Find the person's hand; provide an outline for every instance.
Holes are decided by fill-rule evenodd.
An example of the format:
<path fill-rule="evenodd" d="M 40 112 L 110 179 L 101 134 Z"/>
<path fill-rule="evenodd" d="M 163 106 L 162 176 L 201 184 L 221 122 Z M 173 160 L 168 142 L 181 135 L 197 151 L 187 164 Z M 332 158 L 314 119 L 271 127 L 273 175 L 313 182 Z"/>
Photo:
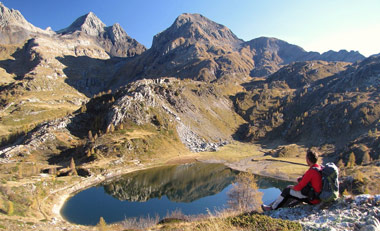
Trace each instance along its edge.
<path fill-rule="evenodd" d="M 293 189 L 295 187 L 292 185 L 288 185 L 287 188 Z"/>

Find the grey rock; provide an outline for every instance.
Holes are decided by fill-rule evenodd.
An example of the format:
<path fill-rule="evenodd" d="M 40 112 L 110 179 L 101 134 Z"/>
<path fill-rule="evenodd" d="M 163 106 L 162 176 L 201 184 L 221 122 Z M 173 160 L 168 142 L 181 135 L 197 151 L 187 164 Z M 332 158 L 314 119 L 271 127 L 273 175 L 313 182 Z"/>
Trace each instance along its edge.
<path fill-rule="evenodd" d="M 370 217 L 369 217 L 362 227 L 361 226 L 360 231 L 380 231 L 380 223 L 378 219 L 372 216 Z"/>
<path fill-rule="evenodd" d="M 18 10 L 10 9 L 5 6 L 0 1 L 0 44 L 18 44 L 23 43 L 27 40 L 38 35 L 51 36 L 55 34 L 55 32 L 48 30 L 44 30 L 34 26 L 26 20 L 23 16 Z"/>

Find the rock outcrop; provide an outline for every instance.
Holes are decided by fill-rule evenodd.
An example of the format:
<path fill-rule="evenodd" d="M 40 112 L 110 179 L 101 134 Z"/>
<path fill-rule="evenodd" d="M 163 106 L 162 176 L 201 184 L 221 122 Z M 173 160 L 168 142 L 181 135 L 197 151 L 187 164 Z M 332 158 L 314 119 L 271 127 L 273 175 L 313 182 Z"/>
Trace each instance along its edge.
<path fill-rule="evenodd" d="M 106 121 L 107 126 L 113 125 L 115 127 L 126 121 L 132 121 L 136 124 L 142 125 L 153 122 L 157 126 L 170 126 L 175 125 L 177 133 L 182 142 L 191 150 L 195 152 L 206 151 L 214 151 L 218 148 L 228 143 L 237 125 L 233 123 L 222 125 L 218 122 L 222 117 L 227 120 L 236 115 L 231 111 L 232 106 L 225 96 L 214 93 L 210 90 L 200 93 L 202 87 L 207 87 L 206 84 L 199 82 L 199 87 L 194 88 L 193 82 L 185 82 L 172 78 L 162 78 L 153 80 L 140 80 L 130 84 L 118 91 L 115 95 L 116 101 L 109 110 L 106 117 Z M 148 111 L 156 111 L 159 115 L 152 113 Z M 164 121 L 169 121 L 169 125 L 165 123 Z M 206 112 L 202 108 L 207 108 Z"/>
<path fill-rule="evenodd" d="M 6 163 L 11 161 L 12 157 L 17 156 L 25 156 L 30 155 L 31 152 L 38 150 L 40 151 L 48 148 L 45 143 L 56 141 L 56 137 L 55 132 L 60 133 L 71 134 L 67 129 L 67 125 L 71 122 L 69 117 L 65 117 L 60 119 L 54 120 L 50 122 L 43 123 L 37 127 L 31 132 L 27 135 L 18 139 L 12 146 L 7 147 L 0 150 L 0 163 Z"/>
<path fill-rule="evenodd" d="M 354 197 L 346 197 L 338 199 L 337 201 L 322 208 L 318 206 L 305 205 L 293 208 L 281 208 L 277 210 L 265 213 L 274 218 L 278 218 L 300 222 L 305 230 L 352 230 L 368 231 L 371 230 L 375 231 L 380 230 L 380 210 L 379 206 L 380 200 L 380 195 L 370 196 L 372 195 L 361 195 Z"/>

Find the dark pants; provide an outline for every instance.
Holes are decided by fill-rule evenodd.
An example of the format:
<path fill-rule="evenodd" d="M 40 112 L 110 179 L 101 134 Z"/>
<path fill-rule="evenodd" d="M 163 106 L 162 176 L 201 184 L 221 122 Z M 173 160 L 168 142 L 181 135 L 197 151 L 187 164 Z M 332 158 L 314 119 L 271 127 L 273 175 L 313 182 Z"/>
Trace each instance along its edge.
<path fill-rule="evenodd" d="M 310 201 L 315 199 L 315 195 L 314 191 L 310 185 L 307 185 L 305 188 L 300 191 L 296 191 L 288 187 L 283 190 L 281 194 L 271 205 L 272 208 L 275 209 L 286 206 L 290 207 L 299 203 L 300 202 L 310 203 Z"/>

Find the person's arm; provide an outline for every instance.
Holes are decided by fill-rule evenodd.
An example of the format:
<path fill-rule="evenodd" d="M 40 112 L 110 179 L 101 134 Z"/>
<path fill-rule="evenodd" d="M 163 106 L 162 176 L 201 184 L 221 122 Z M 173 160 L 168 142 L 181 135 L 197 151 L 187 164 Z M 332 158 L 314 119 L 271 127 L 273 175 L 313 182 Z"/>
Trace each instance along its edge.
<path fill-rule="evenodd" d="M 304 175 L 299 183 L 293 187 L 293 190 L 297 191 L 301 191 L 311 180 L 312 175 L 310 170 L 308 170 Z"/>

